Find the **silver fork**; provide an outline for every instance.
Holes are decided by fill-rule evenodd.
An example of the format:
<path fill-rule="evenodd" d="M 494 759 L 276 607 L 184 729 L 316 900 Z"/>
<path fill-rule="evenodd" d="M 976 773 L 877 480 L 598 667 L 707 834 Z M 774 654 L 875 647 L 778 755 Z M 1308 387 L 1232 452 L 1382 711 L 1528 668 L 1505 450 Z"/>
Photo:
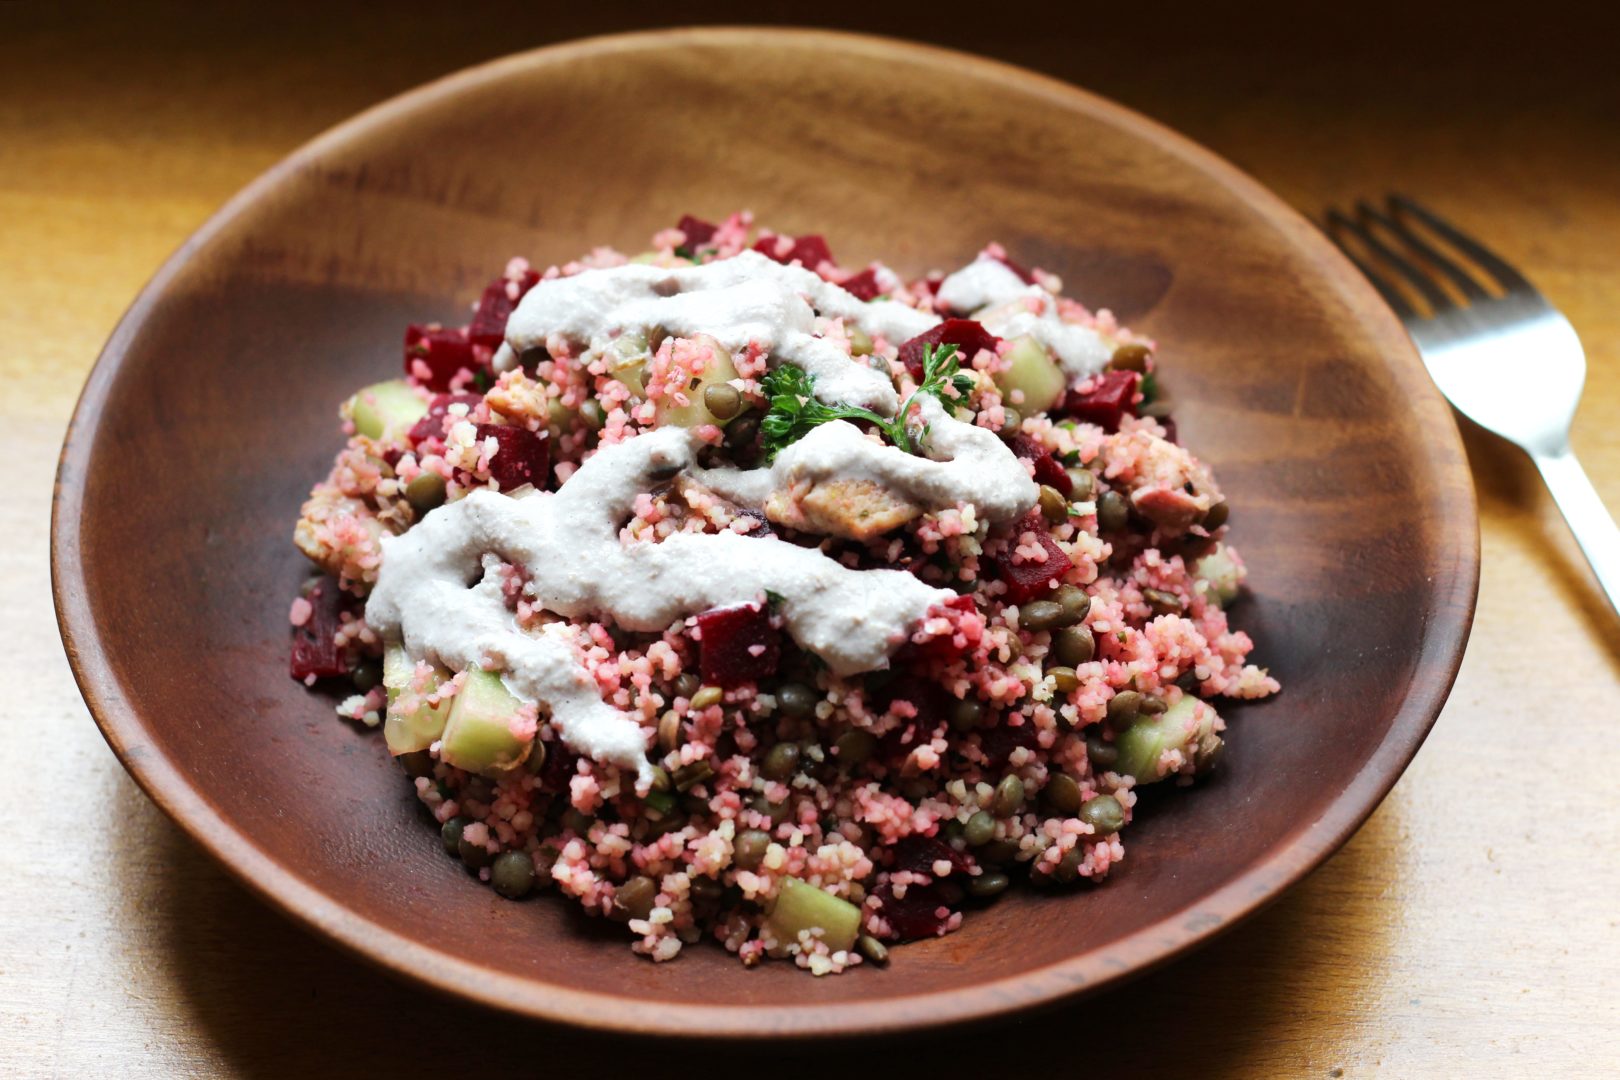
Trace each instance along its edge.
<path fill-rule="evenodd" d="M 1496 254 L 1409 198 L 1392 194 L 1382 211 L 1364 201 L 1357 203 L 1354 216 L 1329 208 L 1324 228 L 1402 320 L 1435 383 L 1453 406 L 1475 423 L 1525 450 L 1533 460 L 1613 607 L 1620 613 L 1620 531 L 1569 446 L 1568 432 L 1584 383 L 1586 364 L 1583 348 L 1571 324 L 1518 272 Z M 1434 246 L 1436 237 L 1474 265 L 1473 272 Z M 1374 260 L 1399 276 L 1393 280 L 1373 265 Z M 1345 241 L 1354 236 L 1366 258 Z M 1395 283 L 1404 280 L 1410 295 Z"/>

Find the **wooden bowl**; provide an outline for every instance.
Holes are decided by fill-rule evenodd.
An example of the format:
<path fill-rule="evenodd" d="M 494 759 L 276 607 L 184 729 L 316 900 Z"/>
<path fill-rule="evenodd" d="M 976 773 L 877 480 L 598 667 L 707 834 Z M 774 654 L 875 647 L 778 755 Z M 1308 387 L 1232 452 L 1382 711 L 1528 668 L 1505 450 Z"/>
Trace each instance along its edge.
<path fill-rule="evenodd" d="M 253 890 L 300 921 L 391 970 L 506 1010 L 600 1028 L 708 1036 L 882 1032 L 1006 1014 L 1113 983 L 1188 949 L 1274 898 L 1340 846 L 1387 792 L 1431 726 L 1458 668 L 1478 582 L 1473 491 L 1455 427 L 1398 324 L 1346 262 L 1299 216 L 1231 166 L 1150 121 L 1062 83 L 953 52 L 836 33 L 703 29 L 588 40 L 491 63 L 393 100 L 317 139 L 235 197 L 161 269 L 114 333 L 86 387 L 63 452 L 52 533 L 56 596 L 65 641 L 84 696 L 111 745 L 151 798 Z M 633 249 L 685 211 L 713 218 L 741 206 L 782 231 L 824 231 L 847 265 L 880 256 L 909 271 L 959 265 L 991 238 L 1065 278 L 1071 293 L 1155 336 L 1183 439 L 1216 465 L 1233 507 L 1233 536 L 1252 567 L 1252 592 L 1235 614 L 1285 688 L 1273 703 L 1224 708 L 1234 728 L 1223 773 L 1191 790 L 1156 793 L 1129 835 L 1129 860 L 1100 888 L 1006 897 L 945 938 L 898 948 L 891 965 L 818 980 L 780 963 L 750 971 L 710 942 L 663 966 L 632 956 L 622 928 L 586 919 L 554 895 L 514 905 L 473 882 L 448 858 L 378 736 L 356 731 L 286 674 L 288 600 L 309 569 L 289 541 L 296 510 L 339 444 L 334 408 L 358 385 L 396 374 L 406 322 L 456 318 L 512 253 L 561 262 L 602 242 Z"/>

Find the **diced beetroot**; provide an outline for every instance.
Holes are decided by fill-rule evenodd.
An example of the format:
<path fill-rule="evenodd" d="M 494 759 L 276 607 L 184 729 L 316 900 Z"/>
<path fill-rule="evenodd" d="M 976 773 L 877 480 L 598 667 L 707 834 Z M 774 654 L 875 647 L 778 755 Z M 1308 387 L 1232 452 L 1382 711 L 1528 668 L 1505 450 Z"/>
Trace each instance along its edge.
<path fill-rule="evenodd" d="M 347 654 L 335 643 L 335 635 L 341 626 L 342 594 L 335 579 L 327 577 L 318 581 L 303 597 L 311 604 L 311 614 L 304 624 L 293 628 L 289 670 L 292 678 L 303 681 L 312 675 L 318 678 L 340 677 L 348 673 Z"/>
<path fill-rule="evenodd" d="M 468 331 L 470 341 L 474 344 L 494 349 L 503 343 L 508 321 L 518 302 L 540 280 L 540 274 L 528 269 L 521 281 L 514 283 L 503 277 L 492 282 L 484 289 Z M 514 284 L 516 296 L 511 295 Z"/>
<path fill-rule="evenodd" d="M 570 781 L 577 772 L 576 766 L 580 756 L 559 739 L 545 744 L 547 755 L 537 779 L 541 790 L 552 793 L 568 793 Z"/>
<path fill-rule="evenodd" d="M 1009 439 L 1009 447 L 1017 458 L 1031 460 L 1034 466 L 1033 477 L 1037 483 L 1051 486 L 1067 497 L 1072 491 L 1072 482 L 1063 466 L 1047 448 L 1032 438 L 1019 434 Z"/>
<path fill-rule="evenodd" d="M 1005 767 L 1013 752 L 1020 747 L 1033 750 L 1037 745 L 1037 732 L 1034 724 L 1026 719 L 1024 723 L 1015 727 L 1002 723 L 981 733 L 980 746 L 991 768 L 999 769 Z"/>
<path fill-rule="evenodd" d="M 794 239 L 777 236 L 761 237 L 754 246 L 754 250 L 766 255 L 776 261 L 785 265 L 797 261 L 807 269 L 816 270 L 822 262 L 834 262 L 825 238 L 818 234 L 808 234 Z"/>
<path fill-rule="evenodd" d="M 1179 443 L 1177 426 L 1173 417 L 1165 416 L 1158 419 L 1159 424 L 1164 428 L 1166 433 L 1165 438 L 1172 443 Z"/>
<path fill-rule="evenodd" d="M 1026 284 L 1035 284 L 1035 279 L 1032 273 L 1025 267 L 1004 254 L 1000 254 L 995 258 L 1013 272 Z"/>
<path fill-rule="evenodd" d="M 873 698 L 872 707 L 877 711 L 886 712 L 898 701 L 909 702 L 916 710 L 916 715 L 905 720 L 880 738 L 877 755 L 888 767 L 898 769 L 917 746 L 931 738 L 945 720 L 950 697 L 938 683 L 914 674 L 903 674 L 896 677 Z"/>
<path fill-rule="evenodd" d="M 476 430 L 480 441 L 492 436 L 497 440 L 498 446 L 489 463 L 491 474 L 503 491 L 510 491 L 528 483 L 540 488 L 545 487 L 549 469 L 549 435 L 545 433 L 536 434 L 526 428 L 510 425 L 479 424 Z"/>
<path fill-rule="evenodd" d="M 717 226 L 711 223 L 688 214 L 682 216 L 677 226 L 684 234 L 686 238 L 686 247 L 693 248 L 708 243 L 713 237 L 717 231 Z"/>
<path fill-rule="evenodd" d="M 452 378 L 462 369 L 475 370 L 478 366 L 472 352 L 472 344 L 466 328 L 446 328 L 433 324 L 422 326 L 413 324 L 407 328 L 404 346 L 404 368 L 407 374 L 414 374 L 416 362 L 421 361 L 427 366 L 428 372 L 424 382 L 428 389 L 437 392 L 449 391 Z"/>
<path fill-rule="evenodd" d="M 946 932 L 951 914 L 947 901 L 945 888 L 939 884 L 924 885 L 913 883 L 906 886 L 903 897 L 897 897 L 893 886 L 886 880 L 874 890 L 878 912 L 889 925 L 893 939 L 903 941 L 938 936 Z"/>
<path fill-rule="evenodd" d="M 467 404 L 469 411 L 482 401 L 482 396 L 474 394 L 446 394 L 442 393 L 435 396 L 430 403 L 428 412 L 414 424 L 409 433 L 409 439 L 414 443 L 419 443 L 429 438 L 442 438 L 444 434 L 444 420 L 451 405 L 458 403 Z"/>
<path fill-rule="evenodd" d="M 976 864 L 972 856 L 956 850 L 937 838 L 913 834 L 899 841 L 892 849 L 893 862 L 890 870 L 903 870 L 940 878 L 934 867 L 938 862 L 950 863 L 950 873 L 970 873 Z"/>
<path fill-rule="evenodd" d="M 770 612 L 759 604 L 746 604 L 734 607 L 714 609 L 698 615 L 700 672 L 704 683 L 728 688 L 768 678 L 776 673 L 780 657 L 780 633 L 770 623 Z"/>
<path fill-rule="evenodd" d="M 900 345 L 897 358 L 904 364 L 914 380 L 920 381 L 924 373 L 924 352 L 927 347 L 948 344 L 958 345 L 958 358 L 964 366 L 982 349 L 994 350 L 999 339 L 987 331 L 979 322 L 967 319 L 950 318 Z"/>
<path fill-rule="evenodd" d="M 1014 526 L 1012 535 L 1015 539 L 1024 532 L 1033 532 L 1048 557 L 1042 562 L 1030 561 L 1014 562 L 1012 549 L 1002 550 L 994 559 L 997 576 L 1008 585 L 1004 598 L 1011 603 L 1022 604 L 1045 596 L 1050 590 L 1052 582 L 1062 577 L 1072 566 L 1071 561 L 1050 536 L 1047 525 L 1037 512 L 1032 512 Z"/>
<path fill-rule="evenodd" d="M 859 299 L 865 301 L 870 301 L 882 293 L 874 270 L 869 267 L 839 283 L 841 287 Z"/>
<path fill-rule="evenodd" d="M 932 638 L 920 643 L 908 642 L 895 653 L 894 662 L 896 667 L 915 667 L 948 662 L 956 657 L 958 651 L 952 640 L 954 633 Z M 929 615 L 937 614 L 940 608 L 947 608 L 964 614 L 976 610 L 976 603 L 971 595 L 959 595 L 946 600 L 943 604 L 930 609 Z"/>
<path fill-rule="evenodd" d="M 1117 431 L 1122 416 L 1135 414 L 1135 398 L 1140 378 L 1139 373 L 1123 370 L 1107 370 L 1084 392 L 1069 390 L 1058 410 L 1072 418 L 1097 425 L 1111 433 Z"/>

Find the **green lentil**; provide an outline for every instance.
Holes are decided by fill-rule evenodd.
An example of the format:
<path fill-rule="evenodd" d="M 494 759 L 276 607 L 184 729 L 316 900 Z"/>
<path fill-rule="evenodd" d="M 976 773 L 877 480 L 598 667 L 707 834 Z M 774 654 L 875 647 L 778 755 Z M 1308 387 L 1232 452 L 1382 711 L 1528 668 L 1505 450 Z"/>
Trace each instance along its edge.
<path fill-rule="evenodd" d="M 772 841 L 770 835 L 762 830 L 752 829 L 745 831 L 738 836 L 734 844 L 733 861 L 738 868 L 751 871 L 757 869 L 761 864 Z"/>
<path fill-rule="evenodd" d="M 673 688 L 675 696 L 690 699 L 700 690 L 701 684 L 699 677 L 695 674 L 688 672 L 681 675 L 674 681 Z"/>
<path fill-rule="evenodd" d="M 1178 613 L 1183 612 L 1183 603 L 1174 593 L 1150 587 L 1143 589 L 1143 597 L 1155 615 Z"/>
<path fill-rule="evenodd" d="M 1046 669 L 1045 674 L 1053 678 L 1055 691 L 1060 694 L 1069 694 L 1079 687 L 1079 679 L 1074 669 L 1064 666 L 1054 666 Z"/>
<path fill-rule="evenodd" d="M 1093 734 L 1086 737 L 1086 745 L 1088 757 L 1093 765 L 1103 769 L 1108 769 L 1118 763 L 1118 748 L 1098 735 Z"/>
<path fill-rule="evenodd" d="M 1144 697 L 1139 706 L 1139 715 L 1158 715 L 1164 713 L 1168 707 L 1162 699 L 1150 697 Z"/>
<path fill-rule="evenodd" d="M 465 827 L 470 823 L 470 819 L 464 816 L 451 817 L 441 828 L 441 840 L 446 853 L 452 856 L 459 857 L 459 844 Z"/>
<path fill-rule="evenodd" d="M 411 507 L 420 514 L 424 514 L 442 505 L 446 497 L 446 484 L 444 478 L 435 472 L 423 470 L 406 485 L 405 496 Z"/>
<path fill-rule="evenodd" d="M 1224 499 L 1213 504 L 1203 517 L 1202 524 L 1205 529 L 1212 533 L 1228 522 L 1230 509 L 1229 505 Z"/>
<path fill-rule="evenodd" d="M 782 684 L 775 692 L 778 710 L 784 715 L 792 719 L 807 719 L 814 715 L 818 699 L 816 692 L 802 683 L 791 682 Z"/>
<path fill-rule="evenodd" d="M 666 753 L 672 752 L 678 748 L 681 742 L 681 718 L 675 710 L 668 710 L 662 714 L 657 730 L 657 739 L 659 747 Z"/>
<path fill-rule="evenodd" d="M 458 841 L 457 854 L 467 868 L 475 871 L 489 865 L 493 857 L 485 846 L 472 844 L 463 834 Z"/>
<path fill-rule="evenodd" d="M 1205 775 L 1214 770 L 1224 754 L 1225 742 L 1220 736 L 1210 732 L 1200 737 L 1194 750 L 1193 761 L 1196 774 Z"/>
<path fill-rule="evenodd" d="M 1023 780 L 1015 774 L 1009 774 L 1000 781 L 996 788 L 992 808 L 998 818 L 1007 818 L 1016 813 L 1023 804 L 1025 794 Z"/>
<path fill-rule="evenodd" d="M 591 819 L 575 808 L 571 807 L 562 815 L 561 823 L 564 828 L 573 832 L 580 837 L 586 837 L 589 831 L 591 823 Z"/>
<path fill-rule="evenodd" d="M 977 898 L 987 898 L 995 896 L 1006 890 L 1010 884 L 1010 880 L 1006 874 L 995 872 L 981 874 L 970 879 L 968 886 L 968 893 Z"/>
<path fill-rule="evenodd" d="M 1036 600 L 1022 605 L 1019 609 L 1018 620 L 1020 628 L 1034 632 L 1045 631 L 1069 625 L 1074 621 L 1059 603 L 1049 600 Z"/>
<path fill-rule="evenodd" d="M 1096 482 L 1094 475 L 1086 468 L 1073 468 L 1066 471 L 1072 483 L 1070 499 L 1075 502 L 1090 502 L 1095 493 Z"/>
<path fill-rule="evenodd" d="M 1099 529 L 1110 532 L 1122 531 L 1128 523 L 1129 508 L 1124 498 L 1116 490 L 1104 491 L 1096 501 L 1096 512 Z"/>
<path fill-rule="evenodd" d="M 588 428 L 598 431 L 605 423 L 605 411 L 599 402 L 594 399 L 589 399 L 579 408 L 579 416 Z"/>
<path fill-rule="evenodd" d="M 1060 524 L 1068 518 L 1068 499 L 1055 488 L 1048 485 L 1041 485 L 1039 491 L 1039 506 L 1043 516 L 1050 524 Z"/>
<path fill-rule="evenodd" d="M 1126 727 L 1134 723 L 1138 717 L 1143 697 L 1139 692 L 1131 690 L 1122 690 L 1110 699 L 1107 706 L 1107 719 L 1117 727 Z"/>
<path fill-rule="evenodd" d="M 1042 795 L 1052 809 L 1066 815 L 1076 813 L 1082 805 L 1082 793 L 1078 782 L 1067 774 L 1059 773 L 1050 777 Z"/>
<path fill-rule="evenodd" d="M 738 389 L 726 383 L 718 383 L 707 386 L 703 395 L 704 408 L 715 418 L 723 421 L 733 419 L 741 409 L 742 399 Z"/>
<path fill-rule="evenodd" d="M 771 780 L 787 781 L 797 770 L 801 754 L 800 748 L 796 743 L 784 742 L 773 746 L 766 756 L 760 770 L 762 775 Z"/>
<path fill-rule="evenodd" d="M 674 771 L 671 778 L 676 790 L 683 793 L 698 784 L 708 780 L 715 774 L 713 768 L 707 758 L 681 766 Z"/>
<path fill-rule="evenodd" d="M 872 935 L 862 935 L 857 942 L 858 949 L 865 957 L 873 963 L 881 966 L 887 964 L 889 960 L 889 952 L 886 946 Z"/>
<path fill-rule="evenodd" d="M 1118 800 L 1113 795 L 1099 795 L 1085 802 L 1079 809 L 1079 819 L 1094 827 L 1098 837 L 1117 833 L 1124 825 L 1124 811 Z"/>
<path fill-rule="evenodd" d="M 356 689 L 363 694 L 376 687 L 381 680 L 381 667 L 375 660 L 366 659 L 357 664 L 350 674 L 351 680 Z"/>
<path fill-rule="evenodd" d="M 996 819 L 989 813 L 980 809 L 970 816 L 964 828 L 964 838 L 969 846 L 977 848 L 987 844 L 993 837 L 996 826 Z"/>
<path fill-rule="evenodd" d="M 1004 407 L 1004 420 L 1002 432 L 1009 435 L 1017 433 L 1021 425 L 1022 415 L 1013 407 Z"/>
<path fill-rule="evenodd" d="M 754 812 L 766 815 L 771 821 L 774 826 L 786 820 L 788 813 L 788 801 L 772 802 L 761 794 L 753 800 L 751 805 Z"/>
<path fill-rule="evenodd" d="M 965 733 L 979 727 L 984 714 L 983 704 L 973 698 L 966 698 L 952 703 L 950 720 L 951 728 L 960 733 Z"/>
<path fill-rule="evenodd" d="M 1052 875 L 1058 881 L 1066 884 L 1075 881 L 1078 877 L 1079 866 L 1084 860 L 1085 856 L 1084 849 L 1076 846 L 1065 853 Z"/>
<path fill-rule="evenodd" d="M 834 745 L 837 763 L 849 767 L 856 767 L 868 761 L 876 748 L 878 740 L 869 732 L 859 729 L 851 729 L 839 736 Z"/>
<path fill-rule="evenodd" d="M 1095 654 L 1095 642 L 1090 629 L 1082 625 L 1061 628 L 1053 636 L 1050 657 L 1062 666 L 1072 669 L 1091 660 Z"/>
<path fill-rule="evenodd" d="M 651 878 L 643 875 L 638 875 L 628 880 L 615 891 L 611 916 L 620 921 L 627 921 L 631 919 L 646 919 L 651 912 L 657 895 L 657 885 Z"/>
<path fill-rule="evenodd" d="M 1074 585 L 1064 584 L 1054 594 L 1054 599 L 1076 623 L 1081 621 L 1088 615 L 1092 605 L 1091 597 L 1082 589 Z"/>
<path fill-rule="evenodd" d="M 701 687 L 690 699 L 690 708 L 694 711 L 700 711 L 721 702 L 723 698 L 723 690 L 719 687 L 710 685 Z"/>
<path fill-rule="evenodd" d="M 759 431 L 759 420 L 752 416 L 744 416 L 732 421 L 727 427 L 723 442 L 726 447 L 734 451 L 747 448 L 752 444 Z"/>
<path fill-rule="evenodd" d="M 1017 841 L 1009 839 L 997 839 L 987 844 L 977 853 L 980 861 L 997 864 L 1004 864 L 1012 862 L 1018 855 L 1020 847 Z"/>
<path fill-rule="evenodd" d="M 406 753 L 400 756 L 398 760 L 408 776 L 414 779 L 431 775 L 434 765 L 431 755 L 425 750 Z"/>
<path fill-rule="evenodd" d="M 1137 343 L 1119 345 L 1114 351 L 1108 365 L 1111 369 L 1139 372 L 1146 372 L 1147 362 L 1151 354 L 1147 346 Z"/>
<path fill-rule="evenodd" d="M 712 907 L 720 903 L 724 896 L 725 886 L 719 881 L 713 878 L 705 876 L 691 878 L 689 888 L 689 894 L 693 903 L 707 907 Z"/>
<path fill-rule="evenodd" d="M 517 900 L 528 894 L 534 888 L 536 877 L 533 861 L 527 853 L 518 851 L 508 851 L 497 857 L 491 866 L 491 885 L 498 894 L 508 899 Z"/>

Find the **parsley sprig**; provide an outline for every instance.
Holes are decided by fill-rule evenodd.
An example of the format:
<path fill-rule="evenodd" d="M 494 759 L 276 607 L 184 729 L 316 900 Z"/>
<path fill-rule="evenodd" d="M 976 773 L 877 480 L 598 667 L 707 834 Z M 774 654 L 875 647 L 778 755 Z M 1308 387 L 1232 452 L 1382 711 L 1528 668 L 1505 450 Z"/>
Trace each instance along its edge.
<path fill-rule="evenodd" d="M 820 424 L 839 419 L 864 420 L 874 424 L 894 445 L 908 453 L 917 453 L 929 434 L 926 426 L 914 446 L 905 422 L 921 395 L 929 394 L 948 404 L 953 399 L 965 399 L 973 387 L 973 378 L 960 370 L 957 345 L 949 344 L 925 347 L 922 380 L 894 418 L 884 417 L 866 409 L 844 404 L 829 405 L 814 398 L 814 376 L 795 365 L 782 364 L 769 372 L 762 381 L 763 391 L 769 402 L 769 410 L 760 423 L 767 460 Z"/>

